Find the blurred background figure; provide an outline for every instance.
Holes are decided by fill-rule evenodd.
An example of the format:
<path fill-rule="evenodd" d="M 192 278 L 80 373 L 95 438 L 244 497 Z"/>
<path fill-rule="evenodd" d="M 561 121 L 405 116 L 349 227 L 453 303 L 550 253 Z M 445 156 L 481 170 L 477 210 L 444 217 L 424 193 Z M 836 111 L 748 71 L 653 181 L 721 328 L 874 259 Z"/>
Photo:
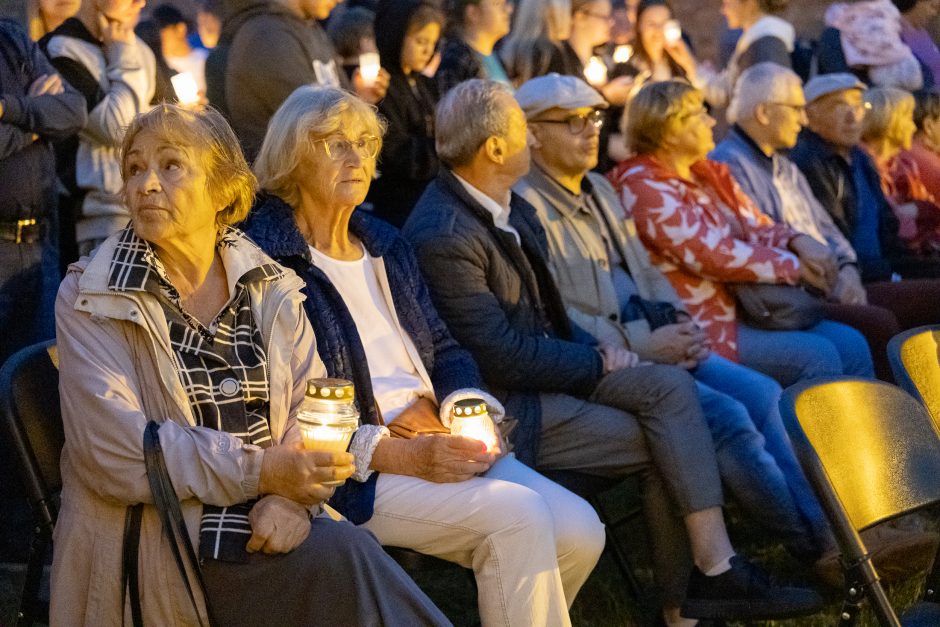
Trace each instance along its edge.
<path fill-rule="evenodd" d="M 929 192 L 936 198 L 940 198 L 940 91 L 934 90 L 920 90 L 914 93 L 915 102 L 914 115 L 914 121 L 917 128 L 910 149 L 903 152 L 904 158 L 915 162 L 919 169 L 922 181 Z"/>
<path fill-rule="evenodd" d="M 0 20 L 0 330 L 0 364 L 22 347 L 54 337 L 53 305 L 60 278 L 58 263 L 57 181 L 53 150 L 49 141 L 74 135 L 84 126 L 86 119 L 85 103 L 81 95 L 61 78 L 23 28 L 12 21 Z M 0 451 L 0 561 L 21 561 L 25 557 L 30 525 L 29 510 L 21 482 L 12 479 L 18 474 L 10 466 L 10 457 L 4 443 Z"/>
<path fill-rule="evenodd" d="M 337 54 L 342 59 L 342 66 L 347 78 L 351 81 L 360 64 L 360 54 L 377 52 L 373 23 L 375 19 L 375 13 L 365 8 L 342 5 L 331 14 L 327 28 L 327 33 L 332 42 Z M 383 28 L 388 25 L 383 23 Z"/>
<path fill-rule="evenodd" d="M 577 66 L 567 62 L 573 55 L 566 50 L 566 43 L 571 31 L 571 0 L 520 0 L 514 15 L 514 23 L 512 31 L 502 44 L 499 53 L 508 74 L 517 87 L 532 78 L 552 72 L 563 74 L 576 74 L 580 71 Z"/>
<path fill-rule="evenodd" d="M 444 15 L 436 5 L 424 0 L 380 0 L 377 9 L 377 22 L 383 25 L 377 34 L 377 43 L 383 66 L 391 76 L 386 96 L 378 105 L 379 112 L 389 123 L 379 158 L 377 178 L 370 189 L 367 201 L 372 203 L 376 215 L 401 228 L 428 182 L 437 175 L 438 163 L 434 138 L 434 112 L 439 98 L 436 81 L 421 74 L 433 57 L 444 23 Z"/>
<path fill-rule="evenodd" d="M 222 31 L 222 0 L 199 0 L 197 4 L 196 29 L 189 34 L 190 45 L 211 50 L 217 45 Z"/>
<path fill-rule="evenodd" d="M 28 33 L 32 41 L 37 41 L 56 28 L 63 22 L 76 14 L 81 4 L 80 0 L 26 0 L 26 18 Z"/>
<path fill-rule="evenodd" d="M 129 215 L 121 195 L 121 181 L 118 154 L 125 130 L 135 116 L 149 107 L 155 92 L 156 63 L 153 51 L 133 32 L 146 0 L 89 0 L 83 2 L 76 16 L 67 20 L 39 42 L 46 55 L 62 77 L 82 94 L 88 106 L 88 122 L 82 133 L 60 143 L 57 148 L 57 170 L 69 194 L 68 206 L 60 213 L 74 219 L 74 235 L 63 234 L 60 244 L 65 263 L 91 251 L 103 240 L 126 225 Z"/>
<path fill-rule="evenodd" d="M 441 62 L 436 75 L 441 95 L 459 83 L 472 78 L 488 79 L 511 85 L 509 77 L 495 49 L 496 43 L 510 32 L 510 19 L 515 5 L 507 0 L 446 0 L 444 7 L 448 22 L 447 41 L 441 53 Z"/>
<path fill-rule="evenodd" d="M 174 6 L 170 4 L 163 4 L 156 7 L 152 12 L 151 16 L 158 26 L 162 50 L 162 55 L 167 65 L 177 73 L 189 73 L 195 81 L 200 95 L 205 96 L 206 91 L 205 68 L 208 51 L 204 48 L 192 46 L 189 41 L 189 25 L 184 15 Z"/>

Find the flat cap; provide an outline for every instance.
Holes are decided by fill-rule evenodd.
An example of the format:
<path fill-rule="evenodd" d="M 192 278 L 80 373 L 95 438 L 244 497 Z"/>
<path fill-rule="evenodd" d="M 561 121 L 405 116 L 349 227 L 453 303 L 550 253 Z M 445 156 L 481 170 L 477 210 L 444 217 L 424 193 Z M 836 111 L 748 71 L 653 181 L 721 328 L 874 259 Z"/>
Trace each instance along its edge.
<path fill-rule="evenodd" d="M 574 76 L 551 73 L 531 79 L 526 82 L 515 91 L 515 98 L 525 114 L 527 119 L 531 119 L 553 108 L 570 109 L 576 109 L 584 107 L 607 108 L 608 104 L 602 95 L 584 81 Z"/>
<path fill-rule="evenodd" d="M 814 76 L 804 87 L 804 94 L 807 103 L 810 103 L 824 96 L 837 92 L 852 89 L 858 89 L 863 90 L 867 89 L 867 85 L 858 79 L 855 75 L 848 73 L 831 73 Z"/>

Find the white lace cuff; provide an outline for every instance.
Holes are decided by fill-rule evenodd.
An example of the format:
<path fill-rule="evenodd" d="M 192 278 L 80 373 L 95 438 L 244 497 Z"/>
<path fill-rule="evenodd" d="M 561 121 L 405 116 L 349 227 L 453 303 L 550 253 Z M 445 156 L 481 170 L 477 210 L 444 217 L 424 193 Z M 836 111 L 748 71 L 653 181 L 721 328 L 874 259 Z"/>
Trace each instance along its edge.
<path fill-rule="evenodd" d="M 361 425 L 354 435 L 348 451 L 354 456 L 356 470 L 350 479 L 360 482 L 365 482 L 374 471 L 370 467 L 374 452 L 380 440 L 385 437 L 389 437 L 390 433 L 387 427 L 378 425 Z"/>
<path fill-rule="evenodd" d="M 449 428 L 451 424 L 451 416 L 454 404 L 458 401 L 470 398 L 480 398 L 486 403 L 489 414 L 495 424 L 499 424 L 505 416 L 505 411 L 500 402 L 488 393 L 478 389 L 470 388 L 466 388 L 455 391 L 448 395 L 440 405 L 440 419 L 443 425 Z"/>

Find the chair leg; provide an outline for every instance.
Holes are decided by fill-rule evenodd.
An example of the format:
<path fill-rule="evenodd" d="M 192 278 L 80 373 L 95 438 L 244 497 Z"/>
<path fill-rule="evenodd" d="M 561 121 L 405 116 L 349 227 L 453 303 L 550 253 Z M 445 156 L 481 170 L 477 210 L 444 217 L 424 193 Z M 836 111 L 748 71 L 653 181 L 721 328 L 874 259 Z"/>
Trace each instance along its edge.
<path fill-rule="evenodd" d="M 39 597 L 39 593 L 47 550 L 50 543 L 50 537 L 45 530 L 37 529 L 31 542 L 28 556 L 26 573 L 17 620 L 17 627 L 31 627 L 33 623 L 42 618 L 48 613 Z"/>
<path fill-rule="evenodd" d="M 899 619 L 893 610 L 867 553 L 854 564 L 844 564 L 845 586 L 845 594 L 839 623 L 840 627 L 850 627 L 855 624 L 863 602 L 867 598 L 874 613 L 881 627 L 900 627 Z"/>
<path fill-rule="evenodd" d="M 627 586 L 633 598 L 638 601 L 642 599 L 643 595 L 643 591 L 635 575 L 631 566 L 629 557 L 619 541 L 616 537 L 615 530 L 609 525 L 605 524 L 606 542 L 608 547 L 612 551 L 614 560 L 620 572 L 627 584 Z M 589 499 L 590 503 L 598 513 L 602 521 L 606 521 L 607 517 L 605 509 L 599 499 L 593 497 Z"/>

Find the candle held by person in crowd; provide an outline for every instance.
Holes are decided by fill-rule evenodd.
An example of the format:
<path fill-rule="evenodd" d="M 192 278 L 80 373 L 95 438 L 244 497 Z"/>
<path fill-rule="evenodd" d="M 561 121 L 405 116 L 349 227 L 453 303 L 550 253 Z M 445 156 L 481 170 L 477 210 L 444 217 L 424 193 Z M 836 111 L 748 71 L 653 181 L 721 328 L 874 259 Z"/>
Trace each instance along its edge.
<path fill-rule="evenodd" d="M 603 60 L 597 56 L 592 56 L 584 68 L 584 75 L 588 83 L 596 87 L 602 86 L 607 83 L 608 71 L 607 67 Z"/>
<path fill-rule="evenodd" d="M 682 29 L 678 20 L 672 19 L 666 22 L 663 27 L 663 35 L 668 45 L 672 45 L 680 41 L 682 37 Z"/>
<path fill-rule="evenodd" d="M 377 79 L 380 71 L 380 57 L 378 53 L 372 52 L 368 52 L 359 55 L 359 67 L 360 75 L 367 86 L 372 86 Z"/>
<path fill-rule="evenodd" d="M 308 450 L 327 452 L 345 452 L 359 423 L 359 412 L 355 404 L 354 386 L 351 382 L 341 379 L 309 379 L 304 400 L 297 415 L 297 422 L 304 446 Z M 334 483 L 330 482 L 323 485 L 341 485 L 342 481 Z"/>
<path fill-rule="evenodd" d="M 480 399 L 472 398 L 459 401 L 455 403 L 451 420 L 451 434 L 465 437 L 481 441 L 486 447 L 486 451 L 494 451 L 497 447 L 498 442 L 494 424 L 488 413 L 485 402 Z"/>
<path fill-rule="evenodd" d="M 185 107 L 198 104 L 200 100 L 197 84 L 192 72 L 181 72 L 171 77 L 171 82 L 177 97 L 179 104 Z"/>
<path fill-rule="evenodd" d="M 628 62 L 632 57 L 634 51 L 632 46 L 628 44 L 617 45 L 612 56 L 614 62 L 618 64 L 623 64 Z"/>

